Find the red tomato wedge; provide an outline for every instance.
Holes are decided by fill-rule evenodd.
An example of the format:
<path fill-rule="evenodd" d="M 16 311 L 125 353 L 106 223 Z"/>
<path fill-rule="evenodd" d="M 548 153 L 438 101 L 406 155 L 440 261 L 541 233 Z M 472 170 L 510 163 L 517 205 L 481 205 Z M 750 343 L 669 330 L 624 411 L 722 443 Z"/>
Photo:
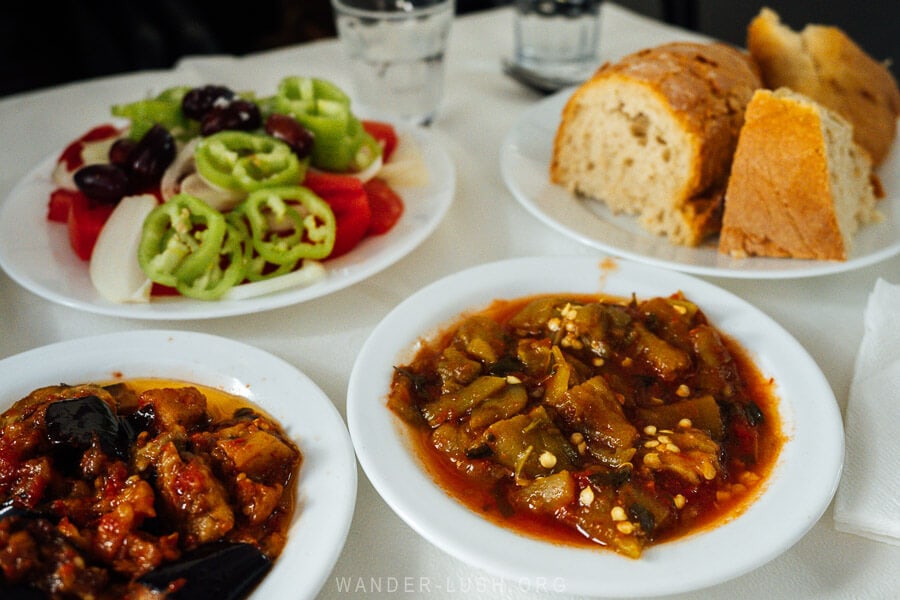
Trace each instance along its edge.
<path fill-rule="evenodd" d="M 366 182 L 363 186 L 367 194 L 372 216 L 368 232 L 372 235 L 380 235 L 392 229 L 404 212 L 404 205 L 400 196 L 383 180 L 376 177 Z"/>
<path fill-rule="evenodd" d="M 335 258 L 344 254 L 355 248 L 364 237 L 369 229 L 372 216 L 367 195 L 360 180 L 351 176 L 318 172 L 308 172 L 303 184 L 327 202 L 331 207 L 336 219 L 335 245 L 328 258 Z"/>
<path fill-rule="evenodd" d="M 77 255 L 83 260 L 89 260 L 98 236 L 102 228 L 115 206 L 110 204 L 99 204 L 93 203 L 84 195 L 76 192 L 72 194 L 67 223 L 70 244 Z"/>
<path fill-rule="evenodd" d="M 383 150 L 382 159 L 384 163 L 388 162 L 398 142 L 396 131 L 392 125 L 385 122 L 369 120 L 363 120 L 362 123 L 364 129 L 382 146 Z"/>
<path fill-rule="evenodd" d="M 47 219 L 52 222 L 67 223 L 72 202 L 72 197 L 80 192 L 59 188 L 51 192 L 48 208 Z"/>

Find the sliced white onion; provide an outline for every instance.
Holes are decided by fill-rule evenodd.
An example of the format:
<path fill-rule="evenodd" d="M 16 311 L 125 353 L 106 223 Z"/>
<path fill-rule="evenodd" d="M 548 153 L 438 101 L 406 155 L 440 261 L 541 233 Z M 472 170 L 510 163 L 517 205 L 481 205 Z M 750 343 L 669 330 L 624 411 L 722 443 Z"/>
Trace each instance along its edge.
<path fill-rule="evenodd" d="M 255 282 L 241 284 L 231 288 L 222 296 L 222 300 L 232 300 L 236 301 L 268 294 L 290 288 L 310 285 L 324 278 L 327 274 L 327 270 L 321 262 L 313 260 L 304 260 L 301 268 L 286 274 Z"/>
<path fill-rule="evenodd" d="M 384 180 L 393 188 L 424 187 L 428 185 L 429 179 L 428 169 L 418 145 L 412 136 L 402 134 L 398 135 L 398 143 L 389 161 L 385 163 L 378 174 L 378 177 Z"/>
<path fill-rule="evenodd" d="M 247 196 L 245 192 L 230 190 L 214 185 L 197 172 L 195 160 L 195 150 L 201 138 L 197 137 L 187 142 L 177 155 L 175 159 L 163 174 L 160 184 L 160 189 L 163 199 L 167 200 L 179 193 L 186 193 L 201 199 L 213 208 L 220 211 L 226 211 L 231 209 Z"/>
<path fill-rule="evenodd" d="M 157 205 L 157 199 L 151 194 L 123 197 L 105 223 L 98 237 L 90 259 L 89 272 L 92 283 L 99 294 L 111 302 L 122 303 L 149 303 L 152 283 L 142 271 L 137 258 L 143 224 L 146 217 Z"/>
<path fill-rule="evenodd" d="M 190 174 L 182 180 L 180 191 L 199 198 L 216 210 L 224 212 L 232 209 L 247 196 L 246 192 L 230 190 L 213 185 L 198 172 L 195 172 Z"/>
<path fill-rule="evenodd" d="M 194 152 L 200 138 L 199 137 L 191 140 L 184 145 L 179 151 L 176 157 L 163 174 L 160 183 L 160 190 L 164 200 L 168 200 L 173 196 L 179 193 L 182 181 L 186 176 L 195 171 Z"/>

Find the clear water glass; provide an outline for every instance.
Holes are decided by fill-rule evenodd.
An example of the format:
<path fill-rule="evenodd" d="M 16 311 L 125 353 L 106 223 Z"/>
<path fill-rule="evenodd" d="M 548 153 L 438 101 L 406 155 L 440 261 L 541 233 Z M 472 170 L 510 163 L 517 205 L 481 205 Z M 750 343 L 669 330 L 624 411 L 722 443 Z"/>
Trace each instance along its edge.
<path fill-rule="evenodd" d="M 444 80 L 444 58 L 454 13 L 455 0 L 332 0 L 338 34 L 350 63 L 355 94 L 354 101 L 364 105 L 376 113 L 394 117 L 416 124 L 427 125 L 435 118 L 443 96 Z"/>
<path fill-rule="evenodd" d="M 516 11 L 514 19 L 515 63 L 542 76 L 563 80 L 580 81 L 589 77 L 598 65 L 599 25 L 599 12 L 600 0 L 515 0 Z"/>

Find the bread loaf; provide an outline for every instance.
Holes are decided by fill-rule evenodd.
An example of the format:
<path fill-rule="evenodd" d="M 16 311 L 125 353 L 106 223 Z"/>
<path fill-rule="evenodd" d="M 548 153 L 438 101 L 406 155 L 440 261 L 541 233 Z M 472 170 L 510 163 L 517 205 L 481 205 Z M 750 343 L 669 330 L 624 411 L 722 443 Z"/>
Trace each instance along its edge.
<path fill-rule="evenodd" d="M 725 44 L 672 43 L 634 53 L 613 64 L 606 64 L 574 92 L 563 110 L 555 138 L 550 169 L 550 180 L 577 194 L 604 201 L 613 212 L 639 215 L 639 222 L 646 230 L 667 236 L 674 243 L 695 247 L 721 226 L 721 202 L 746 105 L 761 82 L 750 59 L 743 53 Z"/>
<path fill-rule="evenodd" d="M 740 135 L 726 192 L 723 223 L 719 241 L 719 251 L 736 257 L 759 256 L 846 260 L 850 252 L 852 237 L 860 224 L 877 220 L 870 157 L 853 142 L 851 124 L 807 97 L 786 88 L 775 90 L 758 90 L 747 107 L 745 123 Z"/>
<path fill-rule="evenodd" d="M 799 34 L 782 24 L 777 13 L 765 7 L 747 28 L 747 48 L 759 66 L 764 85 L 771 89 L 788 87 L 807 96 L 842 116 L 853 125 L 855 141 L 868 152 L 875 166 L 880 164 L 888 153 L 896 134 L 898 116 L 900 112 L 900 94 L 897 83 L 886 66 L 872 58 L 837 27 L 807 24 Z"/>

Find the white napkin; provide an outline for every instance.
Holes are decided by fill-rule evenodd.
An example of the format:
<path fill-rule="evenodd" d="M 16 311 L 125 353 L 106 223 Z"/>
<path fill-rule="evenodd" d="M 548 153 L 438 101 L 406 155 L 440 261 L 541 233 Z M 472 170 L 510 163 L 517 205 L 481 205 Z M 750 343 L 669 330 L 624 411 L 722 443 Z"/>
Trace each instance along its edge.
<path fill-rule="evenodd" d="M 879 279 L 869 297 L 864 316 L 864 333 L 856 362 L 845 415 L 846 454 L 842 478 L 837 491 L 834 515 L 836 529 L 892 544 L 900 545 L 900 414 L 900 287 Z"/>

